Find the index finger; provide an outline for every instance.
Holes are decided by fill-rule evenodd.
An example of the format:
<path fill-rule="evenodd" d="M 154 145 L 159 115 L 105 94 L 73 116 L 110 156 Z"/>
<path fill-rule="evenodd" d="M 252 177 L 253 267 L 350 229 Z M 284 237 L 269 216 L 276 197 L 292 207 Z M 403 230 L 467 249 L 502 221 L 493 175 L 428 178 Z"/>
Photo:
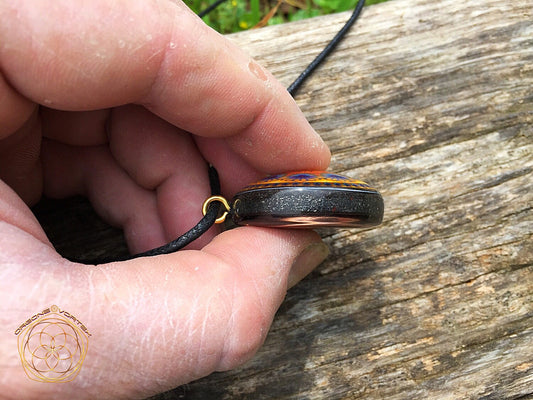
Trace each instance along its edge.
<path fill-rule="evenodd" d="M 88 110 L 110 107 L 127 103 L 139 103 L 173 124 L 194 134 L 207 137 L 227 138 L 230 147 L 253 167 L 266 172 L 294 169 L 325 169 L 329 162 L 329 150 L 308 123 L 287 91 L 265 70 L 228 40 L 209 28 L 182 3 L 161 0 L 153 2 L 137 1 L 110 2 L 101 0 L 91 2 L 61 1 L 53 2 L 32 0 L 0 3 L 0 69 L 9 83 L 24 96 L 48 107 L 65 110 Z"/>

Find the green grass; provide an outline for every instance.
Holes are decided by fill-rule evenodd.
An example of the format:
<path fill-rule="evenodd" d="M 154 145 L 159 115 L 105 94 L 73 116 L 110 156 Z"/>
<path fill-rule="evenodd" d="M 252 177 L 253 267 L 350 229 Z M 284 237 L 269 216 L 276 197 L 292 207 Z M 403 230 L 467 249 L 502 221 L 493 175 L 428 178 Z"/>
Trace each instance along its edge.
<path fill-rule="evenodd" d="M 227 0 L 213 11 L 203 18 L 204 22 L 221 33 L 231 33 L 249 29 L 255 26 L 266 17 L 266 24 L 271 25 L 294 21 L 337 12 L 346 11 L 354 8 L 358 0 L 282 0 L 275 14 L 269 16 L 277 5 L 277 0 Z M 196 14 L 211 4 L 216 0 L 185 0 L 185 2 Z M 375 4 L 388 0 L 366 0 L 365 5 Z"/>

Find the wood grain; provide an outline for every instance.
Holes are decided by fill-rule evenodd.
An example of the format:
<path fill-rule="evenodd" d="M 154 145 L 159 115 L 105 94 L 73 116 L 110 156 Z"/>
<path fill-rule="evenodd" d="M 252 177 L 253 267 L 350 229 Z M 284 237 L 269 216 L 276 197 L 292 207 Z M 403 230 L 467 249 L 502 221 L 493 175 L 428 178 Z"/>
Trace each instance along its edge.
<path fill-rule="evenodd" d="M 265 344 L 254 359 L 238 370 L 213 375 L 156 398 L 216 399 L 406 399 L 515 399 L 533 396 L 533 50 L 532 0 L 498 1 L 396 0 L 365 8 L 361 19 L 327 62 L 308 81 L 296 98 L 308 119 L 329 144 L 333 154 L 331 170 L 370 182 L 384 194 L 386 209 L 384 224 L 369 230 L 326 230 L 322 232 L 333 253 L 312 275 L 290 291 L 275 320 Z M 288 85 L 332 37 L 349 15 L 344 13 L 229 36 Z M 111 231 L 112 243 L 121 243 L 120 235 Z M 80 251 L 64 242 L 62 251 Z M 41 205 L 45 217 L 52 209 Z M 54 233 L 53 221 L 46 229 Z"/>

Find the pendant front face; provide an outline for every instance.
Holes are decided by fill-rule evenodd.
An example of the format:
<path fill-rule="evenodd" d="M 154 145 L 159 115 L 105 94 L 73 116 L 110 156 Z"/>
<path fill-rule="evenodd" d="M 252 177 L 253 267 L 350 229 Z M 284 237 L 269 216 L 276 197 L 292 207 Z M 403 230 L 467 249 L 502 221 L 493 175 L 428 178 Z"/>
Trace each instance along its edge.
<path fill-rule="evenodd" d="M 248 186 L 235 195 L 232 201 L 231 213 L 233 221 L 239 225 L 252 225 L 257 226 L 301 228 L 320 227 L 365 227 L 379 225 L 382 221 L 384 209 L 383 199 L 377 190 L 363 182 L 339 175 L 323 172 L 304 171 L 271 176 Z"/>

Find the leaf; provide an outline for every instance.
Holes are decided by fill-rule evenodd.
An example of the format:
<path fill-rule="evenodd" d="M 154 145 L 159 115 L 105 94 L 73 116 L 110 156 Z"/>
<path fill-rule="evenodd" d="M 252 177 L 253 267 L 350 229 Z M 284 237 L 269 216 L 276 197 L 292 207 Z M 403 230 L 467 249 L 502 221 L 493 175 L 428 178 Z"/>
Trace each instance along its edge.
<path fill-rule="evenodd" d="M 274 16 L 278 9 L 281 4 L 282 4 L 283 0 L 278 0 L 277 4 L 255 25 L 252 29 L 260 28 L 265 26 L 267 25 L 269 20 Z"/>

